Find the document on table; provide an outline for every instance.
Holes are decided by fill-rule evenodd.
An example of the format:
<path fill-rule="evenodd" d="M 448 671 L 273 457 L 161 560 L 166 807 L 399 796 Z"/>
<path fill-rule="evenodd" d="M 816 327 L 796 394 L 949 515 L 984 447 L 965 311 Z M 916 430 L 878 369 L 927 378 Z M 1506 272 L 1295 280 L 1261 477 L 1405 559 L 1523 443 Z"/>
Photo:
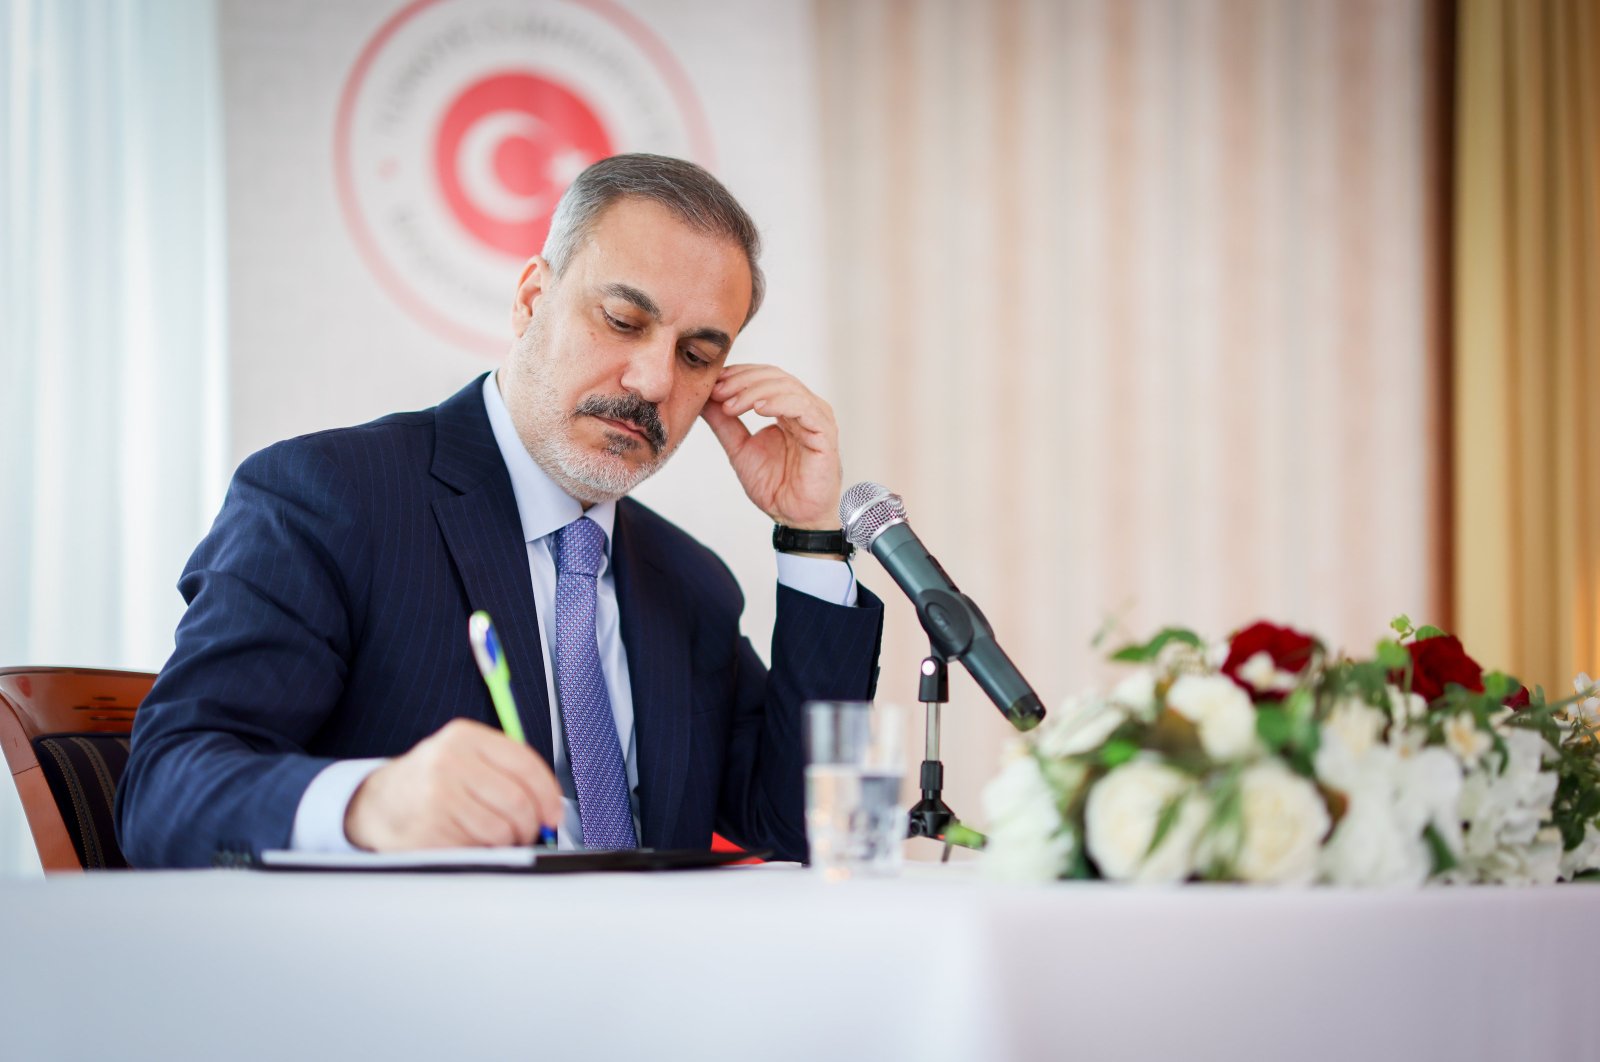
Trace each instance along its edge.
<path fill-rule="evenodd" d="M 261 870 L 280 871 L 384 872 L 499 872 L 554 873 L 599 871 L 652 871 L 713 867 L 768 856 L 768 852 L 721 852 L 698 849 L 630 849 L 614 851 L 588 850 L 558 851 L 535 847 L 429 849 L 400 852 L 368 852 L 324 853 L 266 849 L 251 866 Z"/>

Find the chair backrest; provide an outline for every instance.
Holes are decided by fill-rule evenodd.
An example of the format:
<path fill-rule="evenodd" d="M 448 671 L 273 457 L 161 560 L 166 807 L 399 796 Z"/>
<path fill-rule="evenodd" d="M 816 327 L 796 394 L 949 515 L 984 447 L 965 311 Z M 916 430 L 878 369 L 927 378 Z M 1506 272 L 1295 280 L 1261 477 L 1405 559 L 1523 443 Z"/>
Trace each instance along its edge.
<path fill-rule="evenodd" d="M 63 667 L 15 667 L 0 669 L 0 746 L 14 781 L 44 869 L 48 872 L 119 868 L 128 866 L 115 840 L 113 795 L 128 756 L 128 738 L 136 711 L 156 678 L 150 673 Z"/>

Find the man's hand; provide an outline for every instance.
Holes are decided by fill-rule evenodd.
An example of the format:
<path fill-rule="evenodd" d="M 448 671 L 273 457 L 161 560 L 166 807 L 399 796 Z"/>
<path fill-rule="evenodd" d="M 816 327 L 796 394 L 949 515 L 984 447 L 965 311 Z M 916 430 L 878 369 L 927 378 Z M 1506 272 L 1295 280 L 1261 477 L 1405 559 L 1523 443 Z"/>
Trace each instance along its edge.
<path fill-rule="evenodd" d="M 477 721 L 458 718 L 367 777 L 351 799 L 345 815 L 345 834 L 354 845 L 376 851 L 448 847 L 528 845 L 537 837 L 541 824 L 559 828 L 563 812 L 561 789 L 548 765 L 530 748 Z"/>
<path fill-rule="evenodd" d="M 800 529 L 831 530 L 840 527 L 837 509 L 841 494 L 842 475 L 837 428 L 831 407 L 788 373 L 769 365 L 741 364 L 725 367 L 701 413 L 728 455 L 733 468 L 749 498 L 776 523 Z M 776 421 L 753 434 L 737 418 L 750 409 Z"/>

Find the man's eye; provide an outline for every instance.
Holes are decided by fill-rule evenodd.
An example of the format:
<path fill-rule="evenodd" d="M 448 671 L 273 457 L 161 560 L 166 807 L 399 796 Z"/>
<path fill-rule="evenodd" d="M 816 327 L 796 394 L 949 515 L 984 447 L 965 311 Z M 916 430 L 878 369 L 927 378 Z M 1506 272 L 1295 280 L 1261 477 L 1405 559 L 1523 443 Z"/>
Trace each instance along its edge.
<path fill-rule="evenodd" d="M 710 359 L 703 358 L 691 348 L 685 347 L 683 351 L 684 360 L 693 367 L 699 368 L 707 366 L 711 364 Z"/>
<path fill-rule="evenodd" d="M 615 317 L 608 312 L 603 310 L 602 312 L 608 324 L 615 330 L 622 333 L 632 333 L 638 330 L 637 326 Z"/>

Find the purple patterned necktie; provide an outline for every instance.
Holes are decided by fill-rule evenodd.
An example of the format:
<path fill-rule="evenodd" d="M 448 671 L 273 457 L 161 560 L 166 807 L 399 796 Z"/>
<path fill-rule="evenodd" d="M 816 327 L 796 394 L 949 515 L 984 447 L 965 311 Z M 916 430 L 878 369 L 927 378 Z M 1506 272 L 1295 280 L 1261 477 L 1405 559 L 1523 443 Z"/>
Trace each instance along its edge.
<path fill-rule="evenodd" d="M 597 575 L 604 552 L 606 534 L 594 521 L 582 516 L 556 532 L 554 557 L 557 571 L 554 652 L 557 690 L 577 797 L 584 847 L 598 849 L 623 849 L 637 847 L 621 746 L 598 652 L 596 632 Z"/>

